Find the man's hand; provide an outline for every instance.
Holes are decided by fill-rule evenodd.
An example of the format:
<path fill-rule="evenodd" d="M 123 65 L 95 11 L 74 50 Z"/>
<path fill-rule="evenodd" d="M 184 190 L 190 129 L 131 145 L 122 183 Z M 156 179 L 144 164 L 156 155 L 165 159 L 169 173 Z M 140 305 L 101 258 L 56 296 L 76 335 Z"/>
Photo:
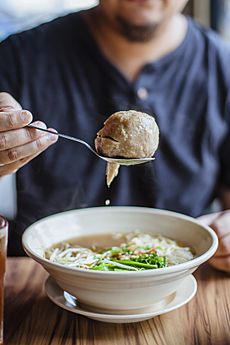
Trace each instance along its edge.
<path fill-rule="evenodd" d="M 203 222 L 211 227 L 216 233 L 218 237 L 219 241 L 219 245 L 217 251 L 213 257 L 208 261 L 212 266 L 220 270 L 230 273 L 230 210 L 225 211 L 206 215 L 198 218 Z"/>
<path fill-rule="evenodd" d="M 52 144 L 57 141 L 57 135 L 47 134 L 38 130 L 27 128 L 26 127 L 32 120 L 32 115 L 28 110 L 23 110 L 17 101 L 10 95 L 6 93 L 0 93 L 0 176 L 8 175 L 15 172 L 47 148 Z M 46 128 L 45 124 L 39 121 L 33 123 L 39 127 Z"/>

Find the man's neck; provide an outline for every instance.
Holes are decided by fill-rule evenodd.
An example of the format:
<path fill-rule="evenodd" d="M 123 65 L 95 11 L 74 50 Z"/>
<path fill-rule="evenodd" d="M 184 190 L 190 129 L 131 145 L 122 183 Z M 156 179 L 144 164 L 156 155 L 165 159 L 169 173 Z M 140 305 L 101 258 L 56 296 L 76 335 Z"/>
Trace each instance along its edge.
<path fill-rule="evenodd" d="M 89 12 L 85 18 L 101 50 L 107 59 L 118 68 L 125 77 L 130 81 L 134 81 L 138 76 L 145 64 L 158 60 L 177 48 L 182 42 L 186 34 L 187 28 L 187 21 L 182 15 L 178 14 L 161 24 L 156 31 L 153 38 L 147 42 L 130 42 L 111 26 L 107 24 L 103 18 L 100 18 L 100 12 L 96 13 Z"/>

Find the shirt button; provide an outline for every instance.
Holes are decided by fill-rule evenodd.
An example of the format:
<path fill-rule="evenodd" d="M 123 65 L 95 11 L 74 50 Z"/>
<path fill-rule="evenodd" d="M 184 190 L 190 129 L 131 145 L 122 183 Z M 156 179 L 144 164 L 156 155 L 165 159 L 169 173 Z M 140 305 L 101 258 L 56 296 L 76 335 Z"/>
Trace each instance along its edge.
<path fill-rule="evenodd" d="M 142 100 L 146 100 L 148 98 L 149 94 L 146 88 L 142 87 L 140 87 L 137 91 L 137 93 L 138 97 Z"/>

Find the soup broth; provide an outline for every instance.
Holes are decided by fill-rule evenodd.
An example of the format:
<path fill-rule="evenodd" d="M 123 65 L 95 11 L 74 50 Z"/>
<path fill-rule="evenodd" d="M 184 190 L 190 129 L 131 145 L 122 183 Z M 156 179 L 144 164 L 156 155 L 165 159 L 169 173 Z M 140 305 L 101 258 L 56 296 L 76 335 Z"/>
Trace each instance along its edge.
<path fill-rule="evenodd" d="M 157 236 L 139 232 L 136 232 L 120 234 L 116 233 L 99 234 L 92 236 L 80 236 L 65 242 L 58 243 L 45 251 L 44 256 L 51 261 L 56 263 L 75 268 L 81 268 L 94 270 L 113 271 L 134 271 L 161 268 L 181 263 L 193 259 L 194 255 L 192 249 L 183 243 L 179 243 L 173 240 L 159 235 Z"/>

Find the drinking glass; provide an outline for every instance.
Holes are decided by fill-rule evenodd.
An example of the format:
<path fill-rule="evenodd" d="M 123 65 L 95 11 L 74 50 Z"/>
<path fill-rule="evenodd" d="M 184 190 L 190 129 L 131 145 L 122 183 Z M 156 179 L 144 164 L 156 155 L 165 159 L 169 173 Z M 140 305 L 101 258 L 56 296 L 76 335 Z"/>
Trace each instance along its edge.
<path fill-rule="evenodd" d="M 3 328 L 4 308 L 4 280 L 5 270 L 7 251 L 7 242 L 8 228 L 8 224 L 6 220 L 2 217 L 0 215 L 0 345 L 3 345 Z"/>

